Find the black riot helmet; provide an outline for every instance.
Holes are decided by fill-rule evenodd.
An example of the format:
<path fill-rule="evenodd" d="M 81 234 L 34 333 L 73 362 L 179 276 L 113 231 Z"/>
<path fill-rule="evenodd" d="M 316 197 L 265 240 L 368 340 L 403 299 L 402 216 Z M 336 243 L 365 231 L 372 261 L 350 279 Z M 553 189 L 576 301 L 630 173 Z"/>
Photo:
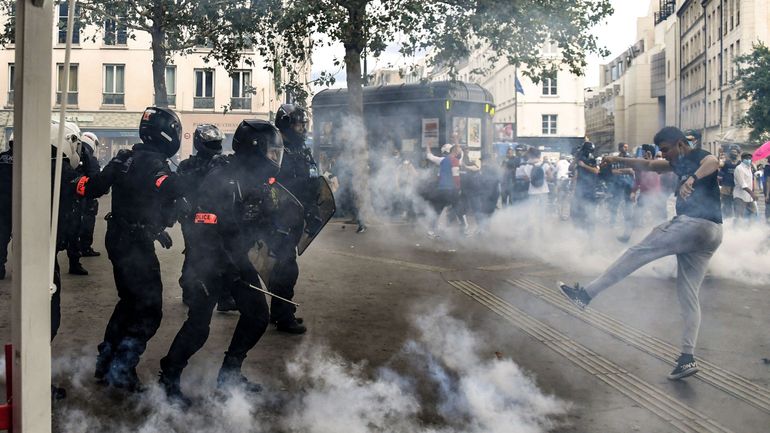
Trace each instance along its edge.
<path fill-rule="evenodd" d="M 193 145 L 197 153 L 202 156 L 209 157 L 222 153 L 222 142 L 225 138 L 221 131 L 216 126 L 209 124 L 202 124 L 197 126 L 193 136 Z"/>
<path fill-rule="evenodd" d="M 595 145 L 591 142 L 587 141 L 586 143 L 585 141 L 581 149 L 581 153 L 582 155 L 587 157 L 590 155 L 594 154 L 594 153 L 596 149 Z"/>
<path fill-rule="evenodd" d="M 267 121 L 256 119 L 242 121 L 237 128 L 233 136 L 232 147 L 237 158 L 252 161 L 258 166 L 257 169 L 266 170 L 267 177 L 273 177 L 278 174 L 282 161 L 284 148 L 282 138 L 277 128 Z"/>
<path fill-rule="evenodd" d="M 169 157 L 173 156 L 179 149 L 181 141 L 182 131 L 182 126 L 179 117 L 174 111 L 167 108 L 153 107 L 147 107 L 144 112 L 140 123 L 139 134 L 142 141 L 146 144 L 154 147 L 158 151 Z"/>
<path fill-rule="evenodd" d="M 282 104 L 276 113 L 275 124 L 280 131 L 288 140 L 290 145 L 303 145 L 306 138 L 308 120 L 307 111 L 303 108 L 293 104 Z"/>

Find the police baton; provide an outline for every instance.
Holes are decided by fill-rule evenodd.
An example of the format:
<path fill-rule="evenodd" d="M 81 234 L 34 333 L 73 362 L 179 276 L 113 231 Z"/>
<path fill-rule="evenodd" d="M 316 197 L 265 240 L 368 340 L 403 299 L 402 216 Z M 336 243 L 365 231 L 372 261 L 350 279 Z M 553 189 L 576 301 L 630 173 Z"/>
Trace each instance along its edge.
<path fill-rule="evenodd" d="M 285 298 L 281 297 L 259 287 L 257 287 L 251 284 L 248 284 L 249 287 L 253 289 L 268 295 L 272 297 L 283 301 L 291 304 L 295 306 L 299 307 L 299 304 Z"/>

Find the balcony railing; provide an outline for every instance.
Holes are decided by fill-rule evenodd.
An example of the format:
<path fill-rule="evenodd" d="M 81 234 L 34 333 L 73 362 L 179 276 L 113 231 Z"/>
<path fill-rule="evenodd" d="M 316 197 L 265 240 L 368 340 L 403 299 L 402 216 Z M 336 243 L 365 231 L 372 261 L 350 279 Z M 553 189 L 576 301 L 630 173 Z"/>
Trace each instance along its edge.
<path fill-rule="evenodd" d="M 67 105 L 77 105 L 78 103 L 78 93 L 76 92 L 69 92 L 67 96 Z M 62 93 L 57 91 L 56 96 L 56 105 L 61 105 L 62 97 Z"/>
<path fill-rule="evenodd" d="M 124 105 L 125 94 L 121 93 L 103 93 L 103 105 Z"/>
<path fill-rule="evenodd" d="M 214 109 L 214 97 L 194 97 L 194 103 L 193 108 L 200 109 Z"/>
<path fill-rule="evenodd" d="M 659 7 L 659 12 L 654 12 L 654 21 L 655 25 L 659 24 L 664 21 L 670 16 L 674 14 L 676 10 L 676 0 L 660 0 Z"/>
<path fill-rule="evenodd" d="M 236 110 L 251 110 L 252 98 L 248 97 L 231 97 L 231 109 Z"/>

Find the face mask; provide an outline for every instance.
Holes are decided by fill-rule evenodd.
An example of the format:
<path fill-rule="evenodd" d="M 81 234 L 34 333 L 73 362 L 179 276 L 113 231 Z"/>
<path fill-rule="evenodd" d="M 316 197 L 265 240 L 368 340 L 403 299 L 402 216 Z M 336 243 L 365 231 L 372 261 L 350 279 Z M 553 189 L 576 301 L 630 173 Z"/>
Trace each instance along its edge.
<path fill-rule="evenodd" d="M 743 159 L 742 161 L 744 165 L 750 166 L 751 164 L 751 160 L 749 159 Z"/>
<path fill-rule="evenodd" d="M 688 144 L 690 148 L 694 148 L 695 147 L 695 143 L 692 141 L 688 141 Z"/>

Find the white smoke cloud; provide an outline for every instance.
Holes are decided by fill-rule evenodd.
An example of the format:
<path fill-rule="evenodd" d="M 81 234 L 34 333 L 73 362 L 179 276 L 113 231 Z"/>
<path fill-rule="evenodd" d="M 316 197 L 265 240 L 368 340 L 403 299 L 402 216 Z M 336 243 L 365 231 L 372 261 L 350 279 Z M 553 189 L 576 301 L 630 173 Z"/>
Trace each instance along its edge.
<path fill-rule="evenodd" d="M 85 381 L 92 369 L 93 358 L 84 355 L 59 358 L 55 363 L 55 380 L 71 379 L 68 399 L 55 406 L 55 431 L 139 433 L 196 431 L 219 432 L 255 432 L 288 431 L 308 433 L 366 433 L 370 432 L 429 433 L 532 433 L 548 431 L 558 426 L 557 420 L 569 410 L 569 404 L 541 392 L 530 375 L 524 372 L 510 359 L 498 359 L 462 321 L 451 317 L 446 305 L 421 314 L 414 322 L 417 336 L 405 345 L 391 363 L 381 366 L 350 362 L 326 347 L 311 343 L 304 344 L 286 365 L 286 382 L 255 397 L 234 392 L 214 397 L 205 385 L 182 387 L 200 390 L 192 396 L 198 403 L 186 412 L 168 404 L 160 388 L 152 383 L 142 396 L 125 398 L 111 396 L 108 388 L 101 389 Z M 191 378 L 193 372 L 186 372 L 182 380 L 197 384 L 202 378 Z M 434 388 L 439 391 L 429 398 L 419 387 Z M 426 413 L 438 414 L 426 423 Z M 291 391 L 277 391 L 280 387 Z"/>
<path fill-rule="evenodd" d="M 748 285 L 766 285 L 770 283 L 770 275 L 767 271 L 767 265 L 770 261 L 770 227 L 766 224 L 757 222 L 750 224 L 728 220 L 723 227 L 723 241 L 710 262 L 709 269 L 713 276 L 736 280 Z"/>

